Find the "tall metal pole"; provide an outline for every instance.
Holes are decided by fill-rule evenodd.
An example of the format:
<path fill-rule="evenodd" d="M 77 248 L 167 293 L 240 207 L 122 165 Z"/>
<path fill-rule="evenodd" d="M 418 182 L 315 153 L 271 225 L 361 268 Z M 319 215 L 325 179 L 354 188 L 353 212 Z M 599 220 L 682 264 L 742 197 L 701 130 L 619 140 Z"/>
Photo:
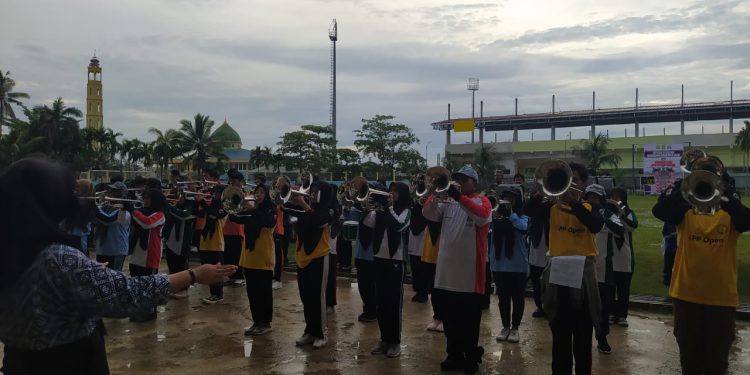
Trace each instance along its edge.
<path fill-rule="evenodd" d="M 681 128 L 680 135 L 684 135 L 685 130 L 683 113 L 684 103 L 684 84 L 681 84 L 681 109 L 680 113 L 681 121 Z"/>
<path fill-rule="evenodd" d="M 467 89 L 472 92 L 472 98 L 471 107 L 472 119 L 475 125 L 475 93 L 479 88 L 479 78 L 468 78 Z M 475 143 L 474 136 L 474 130 L 472 130 L 471 143 L 473 144 Z"/>
<path fill-rule="evenodd" d="M 475 92 L 476 91 L 472 90 L 472 118 L 474 121 L 475 117 Z M 474 144 L 475 142 L 474 137 L 475 139 L 475 132 L 473 128 L 472 130 L 471 139 L 471 143 Z"/>
<path fill-rule="evenodd" d="M 446 130 L 446 145 L 452 144 L 451 143 L 451 135 L 450 130 L 451 132 L 450 125 L 449 126 Z M 448 111 L 447 116 L 448 120 L 451 120 L 451 105 L 452 104 L 448 103 Z"/>
<path fill-rule="evenodd" d="M 480 127 L 479 132 L 479 138 L 480 144 L 483 144 L 484 143 L 483 138 L 484 140 L 484 128 L 482 127 Z M 483 101 L 480 101 L 480 119 L 484 118 L 483 117 Z"/>
<path fill-rule="evenodd" d="M 733 102 L 733 80 L 731 80 L 730 83 L 730 108 L 729 129 L 729 133 L 733 135 L 733 113 L 734 109 Z"/>
<path fill-rule="evenodd" d="M 635 137 L 639 137 L 639 133 L 640 133 L 639 129 L 639 125 L 637 117 L 637 115 L 636 113 L 634 125 L 635 125 Z M 639 92 L 638 88 L 636 88 L 635 99 L 635 109 L 637 112 L 639 104 L 639 102 L 638 104 L 639 96 Z"/>
<path fill-rule="evenodd" d="M 336 107 L 336 52 L 337 30 L 337 22 L 334 18 L 329 29 L 329 38 L 331 42 L 331 104 L 331 112 L 330 116 L 331 126 L 333 132 L 334 150 L 336 149 L 337 141 Z"/>
<path fill-rule="evenodd" d="M 551 140 L 555 140 L 556 138 L 556 130 L 554 125 L 553 124 L 550 128 L 550 138 Z M 552 115 L 554 115 L 555 109 L 555 96 L 553 93 L 552 98 Z"/>

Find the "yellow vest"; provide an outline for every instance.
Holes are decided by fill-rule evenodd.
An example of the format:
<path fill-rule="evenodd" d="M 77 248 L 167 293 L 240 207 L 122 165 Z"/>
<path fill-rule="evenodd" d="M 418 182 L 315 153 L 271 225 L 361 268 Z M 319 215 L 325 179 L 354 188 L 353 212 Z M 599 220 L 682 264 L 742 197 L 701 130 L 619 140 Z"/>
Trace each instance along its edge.
<path fill-rule="evenodd" d="M 737 307 L 739 303 L 737 287 L 737 243 L 739 235 L 732 224 L 730 215 L 725 211 L 720 209 L 713 215 L 703 215 L 697 214 L 691 209 L 686 214 L 677 229 L 678 237 L 678 247 L 674 263 L 669 293 L 672 298 L 700 304 L 730 307 Z"/>
<path fill-rule="evenodd" d="M 550 213 L 549 236 L 549 252 L 550 256 L 597 256 L 597 250 L 595 238 L 595 234 L 590 232 L 586 226 L 578 220 L 576 216 L 571 212 L 569 206 L 556 203 L 551 208 Z M 583 203 L 584 208 L 591 212 L 592 206 L 588 203 Z"/>
<path fill-rule="evenodd" d="M 223 232 L 224 224 L 227 218 L 216 219 L 215 230 L 213 235 L 205 238 L 201 232 L 200 237 L 199 250 L 202 251 L 224 251 L 224 241 Z"/>
<path fill-rule="evenodd" d="M 330 252 L 330 225 L 325 225 L 322 232 L 321 237 L 312 253 L 309 255 L 304 251 L 302 238 L 297 238 L 297 246 L 295 258 L 297 266 L 304 269 L 313 259 L 325 256 Z"/>
<path fill-rule="evenodd" d="M 430 233 L 429 228 L 425 228 L 425 237 L 421 261 L 427 263 L 436 264 L 438 256 L 439 244 L 440 243 L 439 239 L 433 244 Z"/>
<path fill-rule="evenodd" d="M 273 228 L 264 227 L 261 230 L 258 238 L 256 239 L 254 248 L 250 249 L 245 246 L 247 239 L 243 239 L 242 250 L 239 263 L 240 267 L 248 269 L 265 270 L 273 270 L 275 263 L 275 251 L 273 235 Z"/>

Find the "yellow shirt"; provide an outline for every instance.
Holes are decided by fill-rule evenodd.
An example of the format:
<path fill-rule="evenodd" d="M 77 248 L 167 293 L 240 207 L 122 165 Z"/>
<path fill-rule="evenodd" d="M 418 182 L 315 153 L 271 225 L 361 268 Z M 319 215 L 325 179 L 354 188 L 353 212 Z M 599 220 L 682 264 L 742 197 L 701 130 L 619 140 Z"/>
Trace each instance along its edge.
<path fill-rule="evenodd" d="M 710 305 L 730 307 L 737 307 L 739 303 L 737 288 L 737 243 L 739 235 L 732 224 L 730 215 L 725 211 L 720 209 L 713 215 L 702 215 L 694 213 L 691 208 L 686 214 L 677 229 L 678 237 L 678 247 L 674 263 L 669 293 L 671 297 L 689 302 Z"/>
<path fill-rule="evenodd" d="M 220 219 L 216 219 L 215 230 L 213 235 L 204 237 L 202 232 L 200 235 L 199 251 L 224 251 L 224 241 L 223 232 L 224 224 L 227 218 L 222 218 Z"/>
<path fill-rule="evenodd" d="M 425 237 L 423 250 L 421 260 L 423 262 L 434 264 L 438 263 L 437 262 L 439 246 L 439 239 L 433 244 L 430 233 L 429 228 L 425 228 Z"/>
<path fill-rule="evenodd" d="M 295 257 L 297 266 L 304 269 L 313 259 L 325 256 L 330 252 L 330 245 L 329 241 L 330 237 L 330 225 L 325 225 L 322 232 L 321 237 L 312 253 L 309 255 L 304 251 L 302 238 L 298 238 L 297 243 L 296 255 Z"/>
<path fill-rule="evenodd" d="M 267 228 L 265 227 L 261 229 L 258 239 L 257 237 L 253 250 L 244 246 L 247 239 L 243 240 L 242 250 L 239 263 L 240 267 L 248 269 L 265 270 L 273 270 L 275 263 L 275 254 L 273 234 L 273 228 Z"/>
<path fill-rule="evenodd" d="M 597 256 L 596 239 L 595 233 L 591 233 L 585 225 L 571 212 L 569 206 L 556 203 L 550 208 L 549 241 L 549 252 L 550 256 Z M 583 203 L 584 208 L 591 212 L 592 206 L 588 203 Z"/>

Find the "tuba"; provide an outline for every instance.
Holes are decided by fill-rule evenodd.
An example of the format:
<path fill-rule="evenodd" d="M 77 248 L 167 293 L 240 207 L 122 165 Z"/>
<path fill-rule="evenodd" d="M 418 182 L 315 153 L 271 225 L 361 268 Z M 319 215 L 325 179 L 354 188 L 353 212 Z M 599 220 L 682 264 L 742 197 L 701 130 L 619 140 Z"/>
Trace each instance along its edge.
<path fill-rule="evenodd" d="M 410 185 L 410 191 L 412 195 L 412 199 L 420 204 L 423 204 L 426 197 L 425 193 L 427 188 L 425 180 L 425 173 L 418 173 L 411 178 Z"/>
<path fill-rule="evenodd" d="M 569 191 L 577 193 L 577 200 L 581 200 L 583 191 L 573 182 L 573 174 L 571 168 L 566 162 L 558 159 L 550 159 L 541 163 L 537 168 L 535 172 L 535 180 L 540 185 L 543 192 L 546 196 L 557 199 Z"/>
<path fill-rule="evenodd" d="M 689 173 L 692 171 L 694 162 L 699 159 L 706 158 L 707 154 L 703 150 L 699 149 L 693 149 L 684 152 L 680 160 L 680 166 L 681 170 L 685 173 Z"/>
<path fill-rule="evenodd" d="M 724 172 L 724 166 L 720 159 L 714 156 L 705 156 L 694 160 L 689 165 L 690 172 L 684 179 L 681 184 L 681 193 L 684 199 L 694 207 L 697 213 L 704 214 L 713 214 L 720 205 L 724 191 L 724 184 L 721 177 Z"/>
<path fill-rule="evenodd" d="M 425 188 L 421 193 L 417 192 L 415 193 L 418 198 L 426 199 L 429 194 L 435 194 L 440 201 L 445 201 L 447 198 L 447 192 L 451 185 L 450 171 L 447 168 L 439 166 L 435 166 L 428 169 L 425 173 Z"/>
<path fill-rule="evenodd" d="M 235 215 L 245 209 L 245 205 L 249 202 L 255 202 L 255 198 L 253 196 L 245 197 L 244 192 L 241 188 L 234 186 L 230 185 L 222 192 L 221 201 L 222 208 L 228 213 Z"/>

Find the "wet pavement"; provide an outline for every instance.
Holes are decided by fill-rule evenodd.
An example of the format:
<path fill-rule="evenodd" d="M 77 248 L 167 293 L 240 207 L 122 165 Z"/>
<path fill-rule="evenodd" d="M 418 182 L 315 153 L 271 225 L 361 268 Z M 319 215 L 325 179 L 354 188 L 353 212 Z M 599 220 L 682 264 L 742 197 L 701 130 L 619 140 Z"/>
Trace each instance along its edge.
<path fill-rule="evenodd" d="M 410 303 L 413 293 L 409 284 L 405 286 L 403 315 L 402 356 L 394 359 L 368 354 L 379 338 L 377 322 L 363 323 L 356 321 L 362 304 L 355 284 L 348 278 L 338 278 L 338 305 L 334 313 L 329 314 L 329 345 L 321 350 L 295 347 L 294 341 L 304 332 L 303 314 L 294 274 L 286 274 L 282 289 L 274 291 L 273 331 L 267 335 L 250 339 L 243 335 L 244 328 L 250 325 L 249 309 L 244 288 L 225 287 L 225 302 L 215 305 L 203 305 L 199 299 L 209 294 L 206 286 L 191 288 L 188 299 L 171 301 L 165 306 L 159 307 L 158 320 L 146 323 L 132 323 L 127 320 L 104 320 L 108 331 L 107 348 L 110 367 L 113 374 L 232 374 L 236 373 L 275 374 L 420 374 L 439 373 L 439 363 L 444 359 L 445 340 L 443 334 L 425 331 L 432 314 L 430 303 Z M 598 374 L 679 374 L 679 359 L 670 316 L 637 311 L 631 311 L 630 328 L 612 326 L 609 338 L 613 351 L 611 356 L 593 352 L 593 373 Z M 494 338 L 499 332 L 498 298 L 494 295 L 491 308 L 483 313 L 480 341 L 486 352 L 479 370 L 484 374 L 550 374 L 551 352 L 551 335 L 546 320 L 532 318 L 533 301 L 527 298 L 524 318 L 520 328 L 521 344 L 497 343 Z M 750 374 L 750 323 L 738 322 L 738 337 L 730 358 L 730 374 Z"/>

